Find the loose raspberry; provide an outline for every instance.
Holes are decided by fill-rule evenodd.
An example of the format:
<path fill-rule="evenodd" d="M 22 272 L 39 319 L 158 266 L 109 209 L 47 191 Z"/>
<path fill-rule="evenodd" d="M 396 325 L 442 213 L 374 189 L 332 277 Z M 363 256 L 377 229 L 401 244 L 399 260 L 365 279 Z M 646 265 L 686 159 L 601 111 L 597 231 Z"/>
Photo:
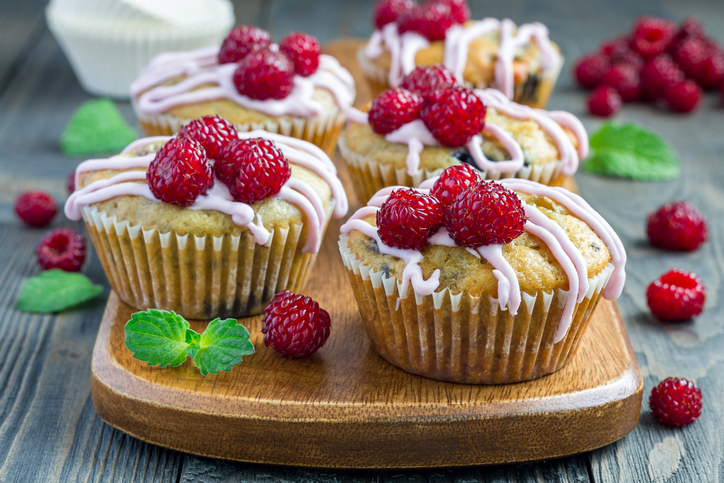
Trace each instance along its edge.
<path fill-rule="evenodd" d="M 425 37 L 430 41 L 437 41 L 444 40 L 446 32 L 454 23 L 450 6 L 444 3 L 426 3 L 424 4 L 418 4 L 400 17 L 398 29 L 400 33 L 411 31 L 417 32 Z"/>
<path fill-rule="evenodd" d="M 425 104 L 421 112 L 421 117 L 425 125 L 442 145 L 450 147 L 456 147 L 463 146 L 475 135 L 481 132 L 484 125 L 486 109 L 483 103 L 471 90 L 461 86 L 456 86 L 436 92 L 433 100 Z"/>
<path fill-rule="evenodd" d="M 413 189 L 398 189 L 393 191 L 377 213 L 376 220 L 381 241 L 386 245 L 398 248 L 420 250 L 426 246 L 431 235 L 435 233 L 442 224 L 444 219 L 444 208 L 438 199 Z"/>
<path fill-rule="evenodd" d="M 665 425 L 672 427 L 681 427 L 691 424 L 701 415 L 702 403 L 702 395 L 699 387 L 694 383 L 686 379 L 669 377 L 653 388 L 649 400 L 649 404 L 652 414 L 656 420 Z"/>
<path fill-rule="evenodd" d="M 664 19 L 652 17 L 643 17 L 636 22 L 633 35 L 632 46 L 635 51 L 644 56 L 652 56 L 663 52 L 668 48 L 677 32 L 676 26 L 671 22 Z"/>
<path fill-rule="evenodd" d="M 396 130 L 402 126 L 419 118 L 421 110 L 423 106 L 423 101 L 421 97 L 403 88 L 387 89 L 374 100 L 369 112 L 369 123 L 373 130 L 378 133 L 384 135 Z"/>
<path fill-rule="evenodd" d="M 15 202 L 14 209 L 18 217 L 26 224 L 30 226 L 39 227 L 48 225 L 57 213 L 57 206 L 55 201 L 48 193 L 37 191 L 28 191 L 19 195 Z"/>
<path fill-rule="evenodd" d="M 325 344 L 330 334 L 331 321 L 328 312 L 320 307 L 318 303 L 309 297 L 302 295 L 296 295 L 287 289 L 276 294 L 264 311 L 262 330 L 265 346 L 270 346 L 276 351 L 289 358 L 299 358 L 307 356 L 315 352 Z"/>
<path fill-rule="evenodd" d="M 255 26 L 246 25 L 234 28 L 222 43 L 218 56 L 219 64 L 238 62 L 244 59 L 249 53 L 266 49 L 271 45 L 271 39 L 269 33 Z"/>
<path fill-rule="evenodd" d="M 708 239 L 708 230 L 706 222 L 699 210 L 687 201 L 667 203 L 648 216 L 647 223 L 647 235 L 652 245 L 669 250 L 684 251 L 693 251 Z"/>
<path fill-rule="evenodd" d="M 638 73 L 644 65 L 644 60 L 642 56 L 633 51 L 630 50 L 617 55 L 610 57 L 610 63 L 613 65 L 620 64 L 624 64 L 634 68 Z"/>
<path fill-rule="evenodd" d="M 654 101 L 663 98 L 670 86 L 680 83 L 685 78 L 684 74 L 668 55 L 662 54 L 648 60 L 640 72 L 641 95 L 645 100 Z"/>
<path fill-rule="evenodd" d="M 448 168 L 443 171 L 432 187 L 430 193 L 442 203 L 444 207 L 450 206 L 461 191 L 479 182 L 481 178 L 479 172 L 467 164 L 460 164 Z"/>
<path fill-rule="evenodd" d="M 699 78 L 704 68 L 704 63 L 709 57 L 709 50 L 707 44 L 702 40 L 698 38 L 688 38 L 675 45 L 672 51 L 672 56 L 674 60 L 679 66 L 685 74 L 693 78 Z"/>
<path fill-rule="evenodd" d="M 400 16 L 410 10 L 416 4 L 411 0 L 380 0 L 375 6 L 373 12 L 373 23 L 376 29 L 381 30 L 386 25 L 393 22 L 396 22 Z"/>
<path fill-rule="evenodd" d="M 291 170 L 287 161 L 282 152 L 273 141 L 261 138 L 252 138 L 232 141 L 223 148 L 215 165 L 216 176 L 227 185 L 232 196 L 239 202 L 250 204 L 263 200 L 278 193 L 291 176 Z"/>
<path fill-rule="evenodd" d="M 212 116 L 204 116 L 200 119 L 195 120 L 184 126 L 180 130 L 178 136 L 195 140 L 202 145 L 206 152 L 207 158 L 212 159 L 216 159 L 223 147 L 231 141 L 238 138 L 238 134 L 236 128 L 226 120 L 217 115 Z"/>
<path fill-rule="evenodd" d="M 86 248 L 85 237 L 73 229 L 69 228 L 60 228 L 48 232 L 41 240 L 36 249 L 36 255 L 40 266 L 45 270 L 56 268 L 69 272 L 79 272 L 86 257 Z"/>
<path fill-rule="evenodd" d="M 624 37 L 609 40 L 601 44 L 599 49 L 602 55 L 606 57 L 611 58 L 631 51 L 630 43 L 630 39 Z"/>
<path fill-rule="evenodd" d="M 75 170 L 68 175 L 66 182 L 66 186 L 67 192 L 70 196 L 75 190 L 75 181 L 76 175 Z"/>
<path fill-rule="evenodd" d="M 684 113 L 693 111 L 697 106 L 701 97 L 701 88 L 692 80 L 687 80 L 669 87 L 665 94 L 665 99 L 670 109 L 674 111 Z"/>
<path fill-rule="evenodd" d="M 172 138 L 163 145 L 149 166 L 146 175 L 150 190 L 156 198 L 164 202 L 181 206 L 191 205 L 198 197 L 207 193 L 214 183 L 213 170 L 207 159 L 206 153 L 201 144 L 194 140 L 186 138 Z"/>
<path fill-rule="evenodd" d="M 593 53 L 585 55 L 578 59 L 574 66 L 573 73 L 578 84 L 582 87 L 588 89 L 597 87 L 602 81 L 603 77 L 609 68 L 609 62 L 608 58 L 600 54 Z"/>
<path fill-rule="evenodd" d="M 716 53 L 711 55 L 704 61 L 700 71 L 697 80 L 702 88 L 708 90 L 718 89 L 724 79 L 724 54 Z"/>
<path fill-rule="evenodd" d="M 279 51 L 286 55 L 293 63 L 295 73 L 303 77 L 307 77 L 317 71 L 319 64 L 319 59 L 321 52 L 320 44 L 315 37 L 301 32 L 294 32 L 287 35 L 279 44 Z"/>
<path fill-rule="evenodd" d="M 452 20 L 455 22 L 453 23 L 462 24 L 469 20 L 471 16 L 469 6 L 466 0 L 428 0 L 427 4 L 428 3 L 441 3 L 446 5 L 450 8 Z"/>
<path fill-rule="evenodd" d="M 438 90 L 454 86 L 456 84 L 455 79 L 451 72 L 444 65 L 436 65 L 432 66 L 427 66 L 417 67 L 409 74 L 403 77 L 400 86 L 401 87 L 421 96 L 426 100 L 430 99 Z"/>
<path fill-rule="evenodd" d="M 454 201 L 447 208 L 445 212 L 445 225 L 456 244 L 474 248 L 485 245 L 498 244 L 508 244 L 523 233 L 526 221 L 521 201 L 517 195 L 500 184 L 493 181 L 481 181 L 460 192 Z"/>
<path fill-rule="evenodd" d="M 294 64 L 282 53 L 264 50 L 249 54 L 242 60 L 233 75 L 233 81 L 239 93 L 248 97 L 259 100 L 274 99 L 284 99 L 291 93 L 293 86 Z"/>
<path fill-rule="evenodd" d="M 706 296 L 706 291 L 702 282 L 696 274 L 677 269 L 673 269 L 663 275 L 648 286 L 646 294 L 648 305 L 653 315 L 664 321 L 675 322 L 685 321 L 702 313 Z"/>
<path fill-rule="evenodd" d="M 632 102 L 637 100 L 640 95 L 640 82 L 637 70 L 632 66 L 624 64 L 614 64 L 606 73 L 603 78 L 602 83 L 615 89 L 620 96 L 623 102 Z"/>
<path fill-rule="evenodd" d="M 622 102 L 620 97 L 616 90 L 611 87 L 605 86 L 600 86 L 592 92 L 588 99 L 589 112 L 594 115 L 602 117 L 608 117 L 614 114 L 620 110 Z"/>
<path fill-rule="evenodd" d="M 677 36 L 679 39 L 683 39 L 691 37 L 703 38 L 707 37 L 706 29 L 702 26 L 698 20 L 692 17 L 687 17 L 689 18 L 684 19 L 680 25 L 679 30 Z"/>

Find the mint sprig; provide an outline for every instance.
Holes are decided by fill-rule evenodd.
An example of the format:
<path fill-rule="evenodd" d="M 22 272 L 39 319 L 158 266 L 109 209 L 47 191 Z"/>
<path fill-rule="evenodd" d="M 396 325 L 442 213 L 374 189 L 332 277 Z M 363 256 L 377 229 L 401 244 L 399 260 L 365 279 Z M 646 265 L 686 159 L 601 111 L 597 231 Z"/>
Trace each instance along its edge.
<path fill-rule="evenodd" d="M 94 285 L 84 274 L 67 272 L 57 269 L 53 269 L 42 272 L 37 276 L 26 279 L 16 302 L 16 309 L 27 312 L 44 313 L 55 313 L 80 304 L 96 297 L 102 293 L 103 289 L 102 285 Z"/>
<path fill-rule="evenodd" d="M 250 334 L 244 326 L 237 324 L 235 319 L 213 319 L 201 335 L 190 328 L 190 324 L 182 317 L 174 312 L 152 309 L 134 314 L 125 326 L 126 347 L 133 352 L 133 357 L 148 364 L 162 367 L 182 365 L 189 356 L 203 375 L 217 374 L 221 371 L 230 371 L 232 367 L 242 362 L 242 356 L 254 354 L 254 346 L 249 340 Z"/>

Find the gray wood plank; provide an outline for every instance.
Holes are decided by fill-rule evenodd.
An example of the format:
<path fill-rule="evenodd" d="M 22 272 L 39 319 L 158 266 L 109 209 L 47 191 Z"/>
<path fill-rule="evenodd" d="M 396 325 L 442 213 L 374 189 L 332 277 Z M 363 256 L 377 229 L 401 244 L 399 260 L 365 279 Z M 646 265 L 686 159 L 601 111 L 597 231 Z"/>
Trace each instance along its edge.
<path fill-rule="evenodd" d="M 12 2 L 6 1 L 0 8 L 0 60 L 0 94 L 4 89 L 18 67 L 42 33 L 44 22 L 44 8 L 47 2 L 43 0 L 27 0 L 19 2 Z"/>

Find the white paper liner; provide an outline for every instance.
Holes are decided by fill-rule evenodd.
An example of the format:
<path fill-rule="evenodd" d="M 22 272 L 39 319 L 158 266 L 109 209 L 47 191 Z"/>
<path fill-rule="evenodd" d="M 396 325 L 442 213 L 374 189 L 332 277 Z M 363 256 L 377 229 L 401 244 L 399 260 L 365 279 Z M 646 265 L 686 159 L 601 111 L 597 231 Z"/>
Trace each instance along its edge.
<path fill-rule="evenodd" d="M 453 294 L 447 288 L 429 295 L 420 295 L 409 285 L 405 293 L 395 278 L 364 265 L 348 248 L 348 235 L 341 235 L 339 243 L 340 251 L 352 285 L 366 331 L 376 351 L 390 363 L 413 374 L 444 381 L 475 384 L 501 384 L 531 380 L 561 369 L 575 354 L 592 312 L 613 271 L 613 265 L 609 264 L 602 272 L 589 280 L 590 285 L 585 299 L 576 306 L 571 326 L 563 339 L 555 344 L 554 338 L 569 292 L 562 289 L 549 293 L 541 292 L 532 295 L 521 292 L 523 301 L 515 317 L 507 310 L 500 310 L 498 299 L 491 297 L 476 297 L 464 292 Z"/>

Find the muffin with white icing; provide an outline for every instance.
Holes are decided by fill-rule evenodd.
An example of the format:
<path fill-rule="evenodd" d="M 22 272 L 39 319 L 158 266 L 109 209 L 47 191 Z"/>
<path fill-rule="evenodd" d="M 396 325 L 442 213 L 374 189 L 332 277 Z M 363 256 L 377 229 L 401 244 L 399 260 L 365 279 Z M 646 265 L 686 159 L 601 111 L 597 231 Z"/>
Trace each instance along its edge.
<path fill-rule="evenodd" d="M 231 124 L 221 118 L 209 116 L 186 125 L 178 136 L 145 138 L 134 142 L 116 157 L 82 162 L 76 170 L 76 190 L 67 201 L 64 211 L 70 219 L 84 219 L 112 287 L 123 301 L 138 309 L 156 308 L 175 311 L 187 318 L 239 317 L 260 313 L 276 292 L 287 289 L 297 292 L 304 287 L 316 258 L 330 216 L 343 217 L 347 211 L 346 196 L 333 164 L 323 151 L 310 143 L 286 136 L 259 131 L 237 133 Z"/>
<path fill-rule="evenodd" d="M 221 45 L 186 52 L 161 54 L 153 59 L 130 87 L 133 106 L 140 123 L 147 135 L 171 135 L 191 120 L 207 115 L 219 115 L 233 123 L 239 132 L 260 129 L 309 141 L 332 154 L 348 108 L 355 99 L 354 79 L 332 56 L 320 54 L 320 46 L 314 37 L 298 32 L 290 33 L 278 44 L 272 43 L 268 32 L 252 26 L 242 26 L 233 29 Z"/>
<path fill-rule="evenodd" d="M 499 384 L 530 380 L 561 369 L 573 357 L 600 295 L 614 300 L 622 291 L 626 255 L 620 240 L 607 223 L 582 198 L 564 189 L 519 179 L 484 181 L 467 165 L 451 167 L 438 178 L 425 181 L 420 188 L 387 188 L 376 194 L 367 207 L 360 209 L 342 227 L 339 245 L 365 326 L 374 347 L 383 358 L 408 372 L 436 379 L 462 383 Z"/>

